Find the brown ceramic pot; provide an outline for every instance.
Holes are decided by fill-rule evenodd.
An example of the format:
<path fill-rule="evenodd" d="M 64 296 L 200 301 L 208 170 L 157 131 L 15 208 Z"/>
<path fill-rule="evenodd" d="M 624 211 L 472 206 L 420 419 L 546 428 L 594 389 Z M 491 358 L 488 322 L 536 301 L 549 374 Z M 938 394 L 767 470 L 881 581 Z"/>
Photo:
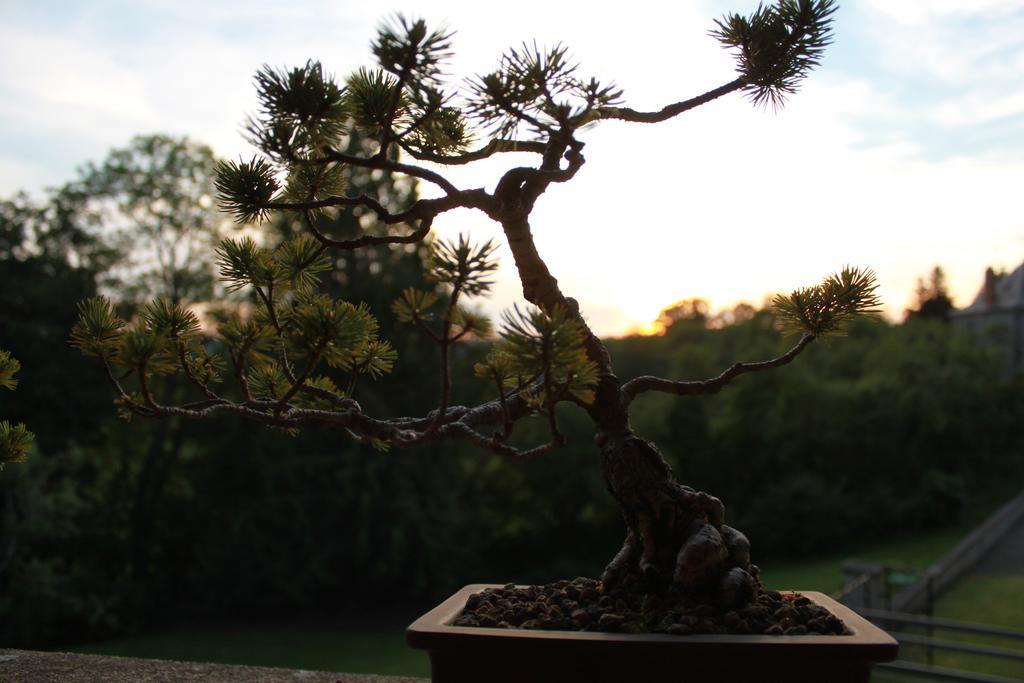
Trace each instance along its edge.
<path fill-rule="evenodd" d="M 498 585 L 476 584 L 465 587 L 414 622 L 407 630 L 406 642 L 414 648 L 426 650 L 430 657 L 433 683 L 860 683 L 867 683 L 874 663 L 894 660 L 899 646 L 893 638 L 846 607 L 818 592 L 800 592 L 842 619 L 852 634 L 840 636 L 690 635 L 640 634 L 461 627 L 447 625 L 460 613 L 469 595 Z"/>

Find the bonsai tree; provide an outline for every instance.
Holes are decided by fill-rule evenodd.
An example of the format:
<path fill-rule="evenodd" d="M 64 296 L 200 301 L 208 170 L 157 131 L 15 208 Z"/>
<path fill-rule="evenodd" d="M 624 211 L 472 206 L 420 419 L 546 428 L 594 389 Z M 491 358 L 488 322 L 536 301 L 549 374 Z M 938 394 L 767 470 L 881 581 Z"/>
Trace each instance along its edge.
<path fill-rule="evenodd" d="M 673 586 L 684 592 L 708 592 L 733 605 L 752 598 L 759 584 L 744 535 L 726 525 L 724 505 L 715 497 L 680 484 L 656 445 L 634 433 L 629 420 L 632 401 L 646 392 L 692 395 L 716 393 L 739 376 L 787 365 L 815 339 L 836 331 L 853 316 L 875 310 L 874 273 L 852 267 L 774 301 L 779 318 L 801 335 L 789 351 L 771 360 L 738 363 L 705 380 L 617 376 L 609 354 L 569 292 L 564 292 L 535 246 L 530 218 L 539 196 L 572 180 L 585 162 L 580 132 L 608 119 L 654 125 L 734 92 L 744 94 L 756 105 L 779 107 L 817 63 L 831 39 L 832 0 L 779 0 L 746 16 L 731 14 L 716 22 L 712 35 L 736 55 L 737 78 L 708 92 L 648 112 L 628 108 L 616 86 L 581 76 L 562 45 L 545 50 L 529 44 L 506 52 L 493 72 L 472 78 L 460 92 L 450 88 L 442 68 L 451 48 L 450 33 L 401 17 L 382 26 L 371 47 L 379 67 L 355 71 L 341 86 L 315 61 L 286 71 L 263 67 L 254 77 L 262 108 L 246 128 L 259 153 L 250 160 L 222 164 L 216 177 L 221 206 L 241 223 L 258 222 L 277 211 L 302 220 L 306 231 L 271 250 L 248 237 L 223 241 L 216 251 L 221 274 L 231 288 L 251 290 L 255 302 L 249 315 L 237 315 L 218 329 L 226 360 L 201 341 L 199 321 L 192 312 L 164 298 L 150 303 L 131 326 L 117 317 L 103 297 L 82 301 L 72 343 L 104 365 L 122 411 L 143 417 L 203 419 L 230 415 L 289 430 L 318 426 L 375 446 L 404 448 L 442 439 L 465 440 L 502 457 L 523 461 L 549 454 L 564 443 L 556 408 L 564 402 L 580 407 L 592 421 L 601 472 L 626 521 L 625 541 L 603 571 L 604 586 L 627 581 L 650 588 Z M 475 366 L 477 378 L 494 386 L 494 399 L 478 405 L 453 405 L 449 358 L 454 344 L 492 336 L 491 321 L 464 303 L 487 292 L 496 267 L 493 243 L 474 244 L 467 238 L 432 244 L 431 281 L 424 289 L 406 289 L 391 313 L 418 329 L 437 346 L 441 368 L 437 407 L 426 415 L 386 416 L 368 414 L 356 399 L 356 379 L 386 374 L 397 360 L 391 344 L 379 337 L 376 317 L 364 304 L 333 299 L 317 292 L 318 277 L 332 266 L 328 254 L 381 245 L 409 245 L 427 240 L 435 217 L 456 209 L 478 210 L 502 226 L 528 305 L 506 313 L 486 361 Z M 419 199 L 405 210 L 390 212 L 381 197 L 347 193 L 342 178 L 346 166 L 413 178 L 434 188 L 437 196 Z M 458 187 L 437 169 L 515 154 L 492 190 Z M 343 239 L 323 229 L 322 215 L 341 211 L 375 215 L 388 229 Z M 150 390 L 152 375 L 183 372 L 200 397 L 182 405 L 161 405 Z M 518 422 L 539 415 L 547 424 L 548 441 L 522 448 L 512 444 Z M 366 154 L 341 152 L 347 134 L 354 130 L 373 141 Z M 226 374 L 238 392 L 230 397 L 216 386 Z"/>

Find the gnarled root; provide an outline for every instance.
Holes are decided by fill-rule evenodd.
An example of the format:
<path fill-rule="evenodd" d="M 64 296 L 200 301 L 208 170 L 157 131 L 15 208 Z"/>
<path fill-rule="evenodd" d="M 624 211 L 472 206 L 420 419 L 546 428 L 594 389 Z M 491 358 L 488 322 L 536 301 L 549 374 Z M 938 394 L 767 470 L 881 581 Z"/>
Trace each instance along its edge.
<path fill-rule="evenodd" d="M 717 498 L 676 483 L 668 464 L 653 444 L 629 434 L 616 438 L 606 438 L 602 444 L 602 469 L 610 491 L 622 507 L 628 531 L 622 548 L 608 565 L 602 576 L 603 583 L 610 586 L 632 574 L 639 575 L 649 587 L 656 589 L 671 584 L 686 592 L 708 594 L 722 604 L 737 605 L 753 600 L 759 586 L 756 567 L 750 565 L 750 543 L 742 533 L 725 524 L 725 507 Z"/>

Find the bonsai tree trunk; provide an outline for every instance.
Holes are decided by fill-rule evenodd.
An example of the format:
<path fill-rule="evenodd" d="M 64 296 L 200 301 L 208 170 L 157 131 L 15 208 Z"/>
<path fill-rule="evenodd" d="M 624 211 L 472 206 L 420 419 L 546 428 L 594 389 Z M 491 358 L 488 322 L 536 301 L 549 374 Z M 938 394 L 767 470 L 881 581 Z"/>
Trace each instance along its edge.
<path fill-rule="evenodd" d="M 606 567 L 601 580 L 607 585 L 638 580 L 649 590 L 675 585 L 689 593 L 706 591 L 727 604 L 745 603 L 755 595 L 758 585 L 757 570 L 750 565 L 749 540 L 740 532 L 725 524 L 725 508 L 718 498 L 677 483 L 670 466 L 654 443 L 636 436 L 630 427 L 627 396 L 613 371 L 609 353 L 603 343 L 587 327 L 575 300 L 564 295 L 535 247 L 527 214 L 532 205 L 529 181 L 505 199 L 507 204 L 521 209 L 501 218 L 501 223 L 511 249 L 527 301 L 549 310 L 559 305 L 571 312 L 588 331 L 586 346 L 589 358 L 598 365 L 600 373 L 594 402 L 586 408 L 596 427 L 595 442 L 600 450 L 601 472 L 609 491 L 620 506 L 628 530 L 622 548 Z"/>
<path fill-rule="evenodd" d="M 753 597 L 759 584 L 756 569 L 750 564 L 749 543 L 743 534 L 725 524 L 724 505 L 715 497 L 680 484 L 675 479 L 670 467 L 655 445 L 627 430 L 612 434 L 600 431 L 597 437 L 601 451 L 601 471 L 609 490 L 621 507 L 628 532 L 623 547 L 606 568 L 602 578 L 606 584 L 613 584 L 629 577 L 641 578 L 647 587 L 661 587 L 672 584 L 687 592 L 708 592 L 725 604 L 740 604 Z"/>

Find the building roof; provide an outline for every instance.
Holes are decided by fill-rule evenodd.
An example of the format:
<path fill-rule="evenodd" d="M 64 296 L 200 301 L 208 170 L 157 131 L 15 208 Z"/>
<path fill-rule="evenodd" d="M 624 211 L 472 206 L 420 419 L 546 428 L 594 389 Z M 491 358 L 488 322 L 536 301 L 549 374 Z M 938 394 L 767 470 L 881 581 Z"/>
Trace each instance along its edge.
<path fill-rule="evenodd" d="M 990 268 L 986 269 L 984 284 L 972 303 L 967 307 L 955 313 L 961 315 L 979 314 L 997 310 L 1017 309 L 1024 310 L 1024 262 L 1009 274 L 997 274 Z"/>

